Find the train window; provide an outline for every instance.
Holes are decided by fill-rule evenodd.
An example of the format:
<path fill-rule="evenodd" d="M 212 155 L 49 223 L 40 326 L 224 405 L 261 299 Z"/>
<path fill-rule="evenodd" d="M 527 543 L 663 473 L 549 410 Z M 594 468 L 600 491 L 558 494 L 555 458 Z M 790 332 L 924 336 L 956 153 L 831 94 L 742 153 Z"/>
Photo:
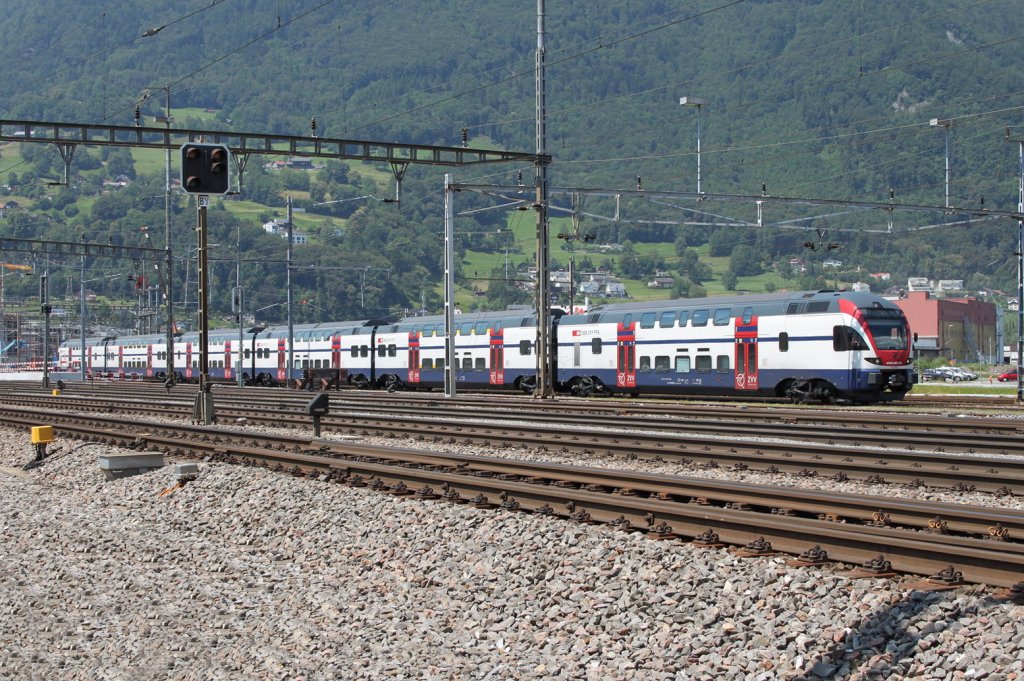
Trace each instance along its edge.
<path fill-rule="evenodd" d="M 377 348 L 377 356 L 382 358 L 386 356 L 386 348 L 383 344 L 379 344 Z"/>
<path fill-rule="evenodd" d="M 389 344 L 387 348 L 387 353 L 389 357 L 397 357 L 397 348 L 396 344 Z"/>
<path fill-rule="evenodd" d="M 649 312 L 641 314 L 641 320 L 640 325 L 642 329 L 649 329 L 654 327 L 656 314 L 653 312 Z"/>
<path fill-rule="evenodd" d="M 714 315 L 714 325 L 719 326 L 728 325 L 731 318 L 731 310 L 728 308 L 720 308 L 715 310 Z"/>
<path fill-rule="evenodd" d="M 827 312 L 829 307 L 830 301 L 816 301 L 807 303 L 807 313 L 816 313 Z"/>
<path fill-rule="evenodd" d="M 473 369 L 473 359 L 470 357 L 465 357 L 463 360 L 463 366 L 462 364 L 464 370 L 469 370 Z"/>
<path fill-rule="evenodd" d="M 632 314 L 625 314 L 623 317 L 622 324 L 623 328 L 629 328 L 632 323 Z"/>
<path fill-rule="evenodd" d="M 686 327 L 688 320 L 689 316 L 689 312 L 684 310 L 679 312 L 679 316 L 678 327 L 682 328 Z"/>
<path fill-rule="evenodd" d="M 485 358 L 477 358 L 475 361 L 475 368 L 481 370 L 486 369 L 486 362 Z"/>
<path fill-rule="evenodd" d="M 591 348 L 592 354 L 602 354 L 602 340 L 600 337 L 592 338 L 591 344 Z"/>
<path fill-rule="evenodd" d="M 693 327 L 702 327 L 707 325 L 709 314 L 709 310 L 705 309 L 695 310 L 693 314 L 692 323 Z"/>
<path fill-rule="evenodd" d="M 787 332 L 779 332 L 779 352 L 787 352 L 789 348 L 789 337 Z"/>
<path fill-rule="evenodd" d="M 720 371 L 726 372 L 730 370 L 730 359 L 728 355 L 718 355 L 716 358 L 717 370 Z"/>
<path fill-rule="evenodd" d="M 434 368 L 438 370 L 445 370 L 445 358 L 437 358 L 434 363 Z"/>
<path fill-rule="evenodd" d="M 746 352 L 745 345 L 741 344 L 737 344 L 736 349 L 737 349 L 736 358 L 736 368 L 737 374 L 744 374 L 746 371 Z"/>
<path fill-rule="evenodd" d="M 433 360 L 428 358 L 423 358 L 421 361 L 421 369 L 433 369 Z"/>
<path fill-rule="evenodd" d="M 250 349 L 246 348 L 244 351 L 244 356 L 246 360 L 250 359 L 252 354 Z"/>
<path fill-rule="evenodd" d="M 368 345 L 361 345 L 360 348 L 360 357 L 365 358 L 369 357 L 370 350 Z"/>
<path fill-rule="evenodd" d="M 520 355 L 527 356 L 531 354 L 531 341 L 527 340 L 521 340 L 519 344 L 519 351 Z"/>
<path fill-rule="evenodd" d="M 712 371 L 712 359 L 710 355 L 696 355 L 695 368 L 698 371 Z"/>
<path fill-rule="evenodd" d="M 669 356 L 655 356 L 655 362 L 654 367 L 656 372 L 666 372 L 670 371 L 671 365 Z"/>
<path fill-rule="evenodd" d="M 691 362 L 689 356 L 676 356 L 675 361 L 675 373 L 688 373 L 691 369 Z"/>
<path fill-rule="evenodd" d="M 670 328 L 674 327 L 676 315 L 675 312 L 664 312 L 660 315 L 659 322 L 659 327 L 664 328 Z"/>
<path fill-rule="evenodd" d="M 741 322 L 744 324 L 748 324 L 752 321 L 753 313 L 753 307 L 746 307 L 743 309 Z"/>
<path fill-rule="evenodd" d="M 483 335 L 487 333 L 487 322 L 478 322 L 475 327 L 474 332 L 479 335 Z"/>
<path fill-rule="evenodd" d="M 867 350 L 868 346 L 860 334 L 855 330 L 850 327 L 844 326 L 835 326 L 833 329 L 833 350 L 839 352 L 846 351 Z"/>
<path fill-rule="evenodd" d="M 359 354 L 359 350 L 358 346 L 352 346 L 351 349 L 351 354 L 352 358 L 358 358 Z"/>
<path fill-rule="evenodd" d="M 787 307 L 786 315 L 790 315 L 797 314 L 799 313 L 800 303 L 790 303 Z"/>
<path fill-rule="evenodd" d="M 497 321 L 494 326 L 493 329 L 494 333 L 498 333 L 502 331 L 503 329 L 503 322 L 501 321 Z"/>
<path fill-rule="evenodd" d="M 463 323 L 460 328 L 460 335 L 468 335 L 472 332 L 473 328 L 473 323 Z"/>
<path fill-rule="evenodd" d="M 651 369 L 651 360 L 649 356 L 641 356 L 639 359 L 639 370 L 642 372 L 649 372 Z"/>

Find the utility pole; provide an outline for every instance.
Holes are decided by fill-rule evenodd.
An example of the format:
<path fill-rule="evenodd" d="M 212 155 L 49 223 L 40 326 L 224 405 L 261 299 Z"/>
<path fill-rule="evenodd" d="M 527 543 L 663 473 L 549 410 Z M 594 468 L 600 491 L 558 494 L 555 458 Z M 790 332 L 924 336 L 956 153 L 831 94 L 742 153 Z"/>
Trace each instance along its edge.
<path fill-rule="evenodd" d="M 445 184 L 444 217 L 444 285 L 445 339 L 445 349 L 444 382 L 446 397 L 453 398 L 456 394 L 456 376 L 453 365 L 454 351 L 454 292 L 454 211 L 453 206 L 454 194 L 450 186 L 452 178 L 450 174 L 446 174 L 444 180 Z"/>
<path fill-rule="evenodd" d="M 49 351 L 50 316 L 51 308 L 49 301 L 48 274 L 48 259 L 40 281 L 40 291 L 41 311 L 44 317 L 43 340 L 43 375 L 42 384 L 43 388 L 49 388 L 49 366 L 50 362 Z"/>
<path fill-rule="evenodd" d="M 293 213 L 292 199 L 290 195 L 287 200 L 287 236 L 286 259 L 287 317 L 288 341 L 288 366 L 285 373 L 286 385 L 291 389 L 291 373 L 294 362 L 294 338 L 293 305 L 292 259 L 293 243 L 293 226 L 292 221 Z"/>
<path fill-rule="evenodd" d="M 85 234 L 82 234 L 83 252 L 81 258 L 80 289 L 79 287 L 80 299 L 80 330 L 81 346 L 80 350 L 81 370 L 81 379 L 84 385 L 86 378 L 86 312 L 85 289 L 85 281 L 86 259 L 84 252 Z"/>
<path fill-rule="evenodd" d="M 237 384 L 239 388 L 244 387 L 243 370 L 243 345 L 244 341 L 243 332 L 243 297 L 241 283 L 240 232 L 240 221 L 236 226 L 236 284 L 232 302 L 238 317 L 238 343 Z"/>
<path fill-rule="evenodd" d="M 536 108 L 535 113 L 536 135 L 536 163 L 535 174 L 537 225 L 537 332 L 536 349 L 537 357 L 535 397 L 542 398 L 554 397 L 550 372 L 550 355 L 549 274 L 550 256 L 548 226 L 548 189 L 546 139 L 545 18 L 545 0 L 537 0 L 537 46 L 535 62 L 535 80 Z"/>

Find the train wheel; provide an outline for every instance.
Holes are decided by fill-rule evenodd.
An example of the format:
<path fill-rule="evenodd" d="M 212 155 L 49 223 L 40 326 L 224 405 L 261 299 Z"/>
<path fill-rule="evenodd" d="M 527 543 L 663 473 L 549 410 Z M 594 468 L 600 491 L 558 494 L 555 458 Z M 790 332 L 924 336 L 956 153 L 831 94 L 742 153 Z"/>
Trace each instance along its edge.
<path fill-rule="evenodd" d="M 531 395 L 533 394 L 536 388 L 536 376 L 527 376 L 519 379 L 519 388 L 524 394 Z"/>
<path fill-rule="evenodd" d="M 385 375 L 382 380 L 382 385 L 390 394 L 396 391 L 400 385 L 401 382 L 397 375 Z"/>

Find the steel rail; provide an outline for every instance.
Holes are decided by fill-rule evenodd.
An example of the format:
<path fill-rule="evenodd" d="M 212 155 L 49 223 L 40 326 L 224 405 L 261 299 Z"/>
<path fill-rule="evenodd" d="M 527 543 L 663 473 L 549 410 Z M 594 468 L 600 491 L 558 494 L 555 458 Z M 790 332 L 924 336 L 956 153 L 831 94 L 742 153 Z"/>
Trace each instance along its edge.
<path fill-rule="evenodd" d="M 135 423 L 112 419 L 116 431 L 98 430 L 92 425 L 55 424 L 59 432 L 137 446 L 194 449 L 220 459 L 238 459 L 296 474 L 314 473 L 322 480 L 337 480 L 398 495 L 470 503 L 479 507 L 496 507 L 564 516 L 582 522 L 605 522 L 621 529 L 646 531 L 660 538 L 693 537 L 710 544 L 722 543 L 744 545 L 754 556 L 777 551 L 802 554 L 818 562 L 825 560 L 891 566 L 892 570 L 924 575 L 957 574 L 953 582 L 965 581 L 1020 588 L 1024 569 L 1024 553 L 1019 545 L 915 532 L 889 527 L 850 526 L 812 519 L 751 512 L 744 509 L 718 507 L 552 485 L 540 485 L 498 476 L 480 476 L 397 462 L 381 463 L 371 454 L 380 450 L 357 445 L 351 448 L 355 458 L 345 459 L 302 450 L 315 444 L 296 440 L 292 451 L 230 444 L 224 431 L 206 431 L 209 441 L 183 440 L 180 427 L 148 423 Z M 80 416 L 68 416 L 68 422 L 84 419 Z M 198 436 L 198 426 L 189 430 Z M 9 414 L 2 421 L 14 420 Z"/>
<path fill-rule="evenodd" d="M 372 436 L 386 432 L 422 440 L 428 437 L 470 444 L 494 445 L 499 442 L 517 446 L 550 447 L 587 453 L 603 452 L 611 456 L 631 456 L 673 460 L 688 465 L 697 464 L 712 468 L 730 466 L 736 469 L 809 476 L 828 475 L 838 480 L 857 479 L 875 483 L 892 483 L 970 489 L 1001 494 L 1024 494 L 1024 459 L 963 456 L 923 452 L 883 452 L 840 446 L 831 440 L 825 448 L 820 443 L 790 442 L 780 443 L 733 441 L 696 436 L 618 432 L 589 433 L 581 429 L 567 432 L 562 428 L 540 427 L 519 423 L 502 426 L 487 422 L 482 425 L 462 424 L 443 419 L 406 417 L 404 421 L 376 420 L 355 415 L 331 415 L 324 418 L 324 426 L 351 433 Z M 304 426 L 305 417 L 280 413 L 259 415 L 247 410 L 234 411 L 223 407 L 221 414 L 276 425 Z M 184 417 L 187 407 L 178 404 L 177 416 Z M 160 407 L 150 405 L 145 408 L 151 411 Z"/>

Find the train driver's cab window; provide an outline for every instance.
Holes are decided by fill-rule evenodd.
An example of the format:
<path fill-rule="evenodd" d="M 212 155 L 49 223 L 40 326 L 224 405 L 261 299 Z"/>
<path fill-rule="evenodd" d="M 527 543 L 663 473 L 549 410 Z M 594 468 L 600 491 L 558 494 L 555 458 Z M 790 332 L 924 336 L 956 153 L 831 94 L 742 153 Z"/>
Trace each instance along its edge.
<path fill-rule="evenodd" d="M 714 315 L 714 325 L 719 326 L 728 325 L 731 317 L 731 310 L 728 308 L 720 308 L 715 310 Z"/>
<path fill-rule="evenodd" d="M 531 341 L 527 340 L 521 340 L 519 344 L 519 354 L 523 356 L 529 356 L 531 353 Z"/>
<path fill-rule="evenodd" d="M 643 329 L 649 329 L 654 327 L 656 315 L 654 312 L 647 312 L 642 314 L 641 318 L 640 327 Z"/>
<path fill-rule="evenodd" d="M 787 332 L 779 332 L 779 352 L 788 352 L 789 348 L 789 337 Z"/>
<path fill-rule="evenodd" d="M 649 372 L 651 369 L 651 361 L 650 357 L 646 356 L 641 356 L 639 359 L 639 370 L 642 372 Z"/>
<path fill-rule="evenodd" d="M 868 350 L 869 346 L 860 334 L 852 328 L 847 326 L 835 326 L 833 329 L 833 349 L 838 352 L 849 351 Z"/>
<path fill-rule="evenodd" d="M 696 355 L 695 369 L 698 371 L 712 371 L 712 357 L 709 355 Z"/>
<path fill-rule="evenodd" d="M 596 337 L 591 340 L 591 348 L 592 354 L 596 355 L 602 353 L 602 341 L 600 337 Z"/>
<path fill-rule="evenodd" d="M 674 327 L 675 323 L 675 312 L 663 312 L 659 319 L 659 327 L 664 328 L 670 328 Z"/>
<path fill-rule="evenodd" d="M 718 371 L 723 372 L 728 372 L 730 369 L 730 359 L 728 355 L 718 355 L 716 358 L 716 367 Z"/>
<path fill-rule="evenodd" d="M 675 373 L 688 373 L 691 369 L 691 361 L 689 356 L 677 356 L 675 359 Z"/>
<path fill-rule="evenodd" d="M 669 372 L 671 367 L 670 358 L 669 356 L 655 356 L 655 363 L 654 367 L 656 372 Z"/>
<path fill-rule="evenodd" d="M 709 310 L 705 309 L 693 311 L 692 325 L 695 327 L 702 327 L 707 325 L 709 314 Z"/>

